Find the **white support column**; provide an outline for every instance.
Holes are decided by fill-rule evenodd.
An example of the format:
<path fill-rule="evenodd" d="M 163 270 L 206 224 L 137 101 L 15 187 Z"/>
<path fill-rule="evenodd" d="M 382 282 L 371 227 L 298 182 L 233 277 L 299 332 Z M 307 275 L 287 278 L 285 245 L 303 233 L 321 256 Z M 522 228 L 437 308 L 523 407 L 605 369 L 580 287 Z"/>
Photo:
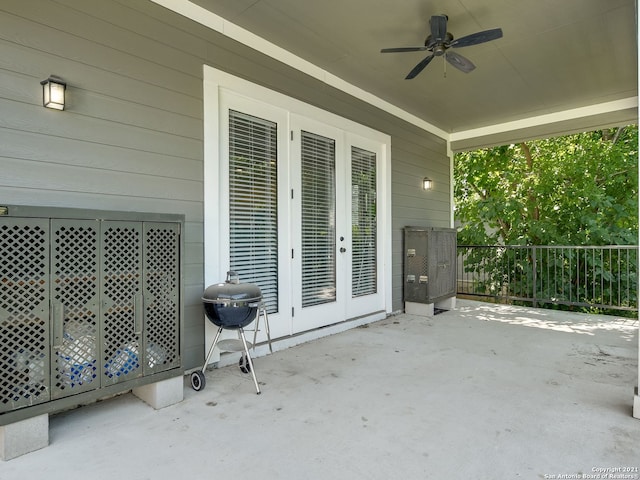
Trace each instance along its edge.
<path fill-rule="evenodd" d="M 633 416 L 638 419 L 640 419 L 640 362 L 638 368 L 638 376 L 636 385 L 635 390 L 635 394 L 633 404 Z M 640 336 L 639 334 L 638 343 L 638 353 L 640 359 Z M 638 110 L 638 115 L 640 115 L 640 104 L 637 106 Z M 640 60 L 640 51 L 637 51 L 638 60 Z M 638 63 L 638 72 L 640 75 L 640 63 Z M 640 205 L 638 205 L 638 213 L 640 213 Z M 638 156 L 638 160 L 640 163 L 640 152 Z M 640 180 L 640 171 L 638 174 Z"/>
<path fill-rule="evenodd" d="M 49 425 L 48 414 L 43 414 L 38 416 L 6 425 L 0 427 L 0 460 L 6 461 L 45 447 L 49 445 L 49 434 L 48 429 Z"/>
<path fill-rule="evenodd" d="M 132 391 L 133 394 L 155 409 L 159 409 L 181 402 L 184 397 L 184 381 L 182 376 L 178 376 L 169 379 L 135 388 Z"/>
<path fill-rule="evenodd" d="M 636 385 L 634 398 L 633 405 L 633 416 L 638 419 L 640 419 L 640 363 L 638 369 L 638 376 Z M 639 334 L 638 345 L 638 349 L 639 357 L 640 359 L 640 336 Z"/>

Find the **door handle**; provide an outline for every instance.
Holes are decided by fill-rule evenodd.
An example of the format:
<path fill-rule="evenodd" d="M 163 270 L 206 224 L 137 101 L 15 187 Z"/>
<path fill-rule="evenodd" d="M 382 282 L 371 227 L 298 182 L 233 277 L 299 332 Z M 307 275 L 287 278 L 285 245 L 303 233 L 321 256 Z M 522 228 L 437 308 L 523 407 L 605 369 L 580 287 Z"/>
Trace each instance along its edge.
<path fill-rule="evenodd" d="M 54 349 L 59 350 L 63 344 L 64 330 L 64 305 L 60 302 L 55 302 L 52 307 L 53 313 L 53 345 Z"/>
<path fill-rule="evenodd" d="M 144 301 L 142 293 L 135 293 L 133 300 L 133 308 L 134 334 L 139 336 L 142 332 L 142 321 L 144 306 Z"/>

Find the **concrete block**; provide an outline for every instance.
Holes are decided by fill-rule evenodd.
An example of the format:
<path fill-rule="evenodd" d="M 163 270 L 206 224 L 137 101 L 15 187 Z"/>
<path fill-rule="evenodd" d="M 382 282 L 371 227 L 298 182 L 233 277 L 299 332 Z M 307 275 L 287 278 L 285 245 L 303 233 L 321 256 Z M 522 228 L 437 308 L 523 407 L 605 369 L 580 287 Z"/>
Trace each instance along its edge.
<path fill-rule="evenodd" d="M 456 297 L 455 296 L 436 302 L 435 306 L 440 309 L 446 310 L 448 311 L 455 310 L 456 301 Z"/>
<path fill-rule="evenodd" d="M 405 313 L 411 315 L 430 317 L 434 316 L 434 304 L 427 304 L 412 302 L 405 302 Z"/>
<path fill-rule="evenodd" d="M 49 445 L 49 419 L 48 414 L 42 414 L 31 418 L 6 425 L 0 427 L 0 459 L 6 461 L 45 447 Z"/>
<path fill-rule="evenodd" d="M 184 381 L 182 376 L 178 376 L 144 386 L 133 388 L 132 393 L 155 409 L 159 409 L 181 402 L 184 398 Z"/>
<path fill-rule="evenodd" d="M 405 314 L 429 317 L 434 316 L 435 308 L 449 311 L 455 309 L 456 301 L 456 297 L 450 297 L 432 304 L 428 304 L 413 302 L 405 302 Z"/>
<path fill-rule="evenodd" d="M 640 419 L 640 395 L 635 394 L 634 398 L 633 409 L 633 417 Z"/>

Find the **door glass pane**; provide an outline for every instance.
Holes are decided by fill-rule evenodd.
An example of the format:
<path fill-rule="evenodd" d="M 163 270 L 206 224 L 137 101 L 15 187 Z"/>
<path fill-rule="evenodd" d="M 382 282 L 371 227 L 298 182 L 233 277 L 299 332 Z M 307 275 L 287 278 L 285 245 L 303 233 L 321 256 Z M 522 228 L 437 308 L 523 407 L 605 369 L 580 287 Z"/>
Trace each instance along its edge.
<path fill-rule="evenodd" d="M 336 300 L 336 264 L 335 253 L 336 249 L 335 220 L 335 140 L 304 131 L 301 138 L 302 200 L 302 216 L 301 220 L 302 236 L 302 307 L 332 302 Z"/>
<path fill-rule="evenodd" d="M 376 187 L 376 154 L 353 146 L 351 150 L 352 178 L 352 184 L 351 188 L 352 196 L 352 293 L 353 297 L 377 293 L 377 260 L 376 256 L 377 248 L 377 225 L 376 221 L 377 207 L 376 200 L 377 196 Z"/>
<path fill-rule="evenodd" d="M 278 287 L 277 182 L 277 127 L 276 123 L 238 112 L 230 110 L 229 127 L 229 196 L 230 268 L 239 274 L 241 282 L 254 283 L 260 287 L 269 313 L 278 312 Z"/>

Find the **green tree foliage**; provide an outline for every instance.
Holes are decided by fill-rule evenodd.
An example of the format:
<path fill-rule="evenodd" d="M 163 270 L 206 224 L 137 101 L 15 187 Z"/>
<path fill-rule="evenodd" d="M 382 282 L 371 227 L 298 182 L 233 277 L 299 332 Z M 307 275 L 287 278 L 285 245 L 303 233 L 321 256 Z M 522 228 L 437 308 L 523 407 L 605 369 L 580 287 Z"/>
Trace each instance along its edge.
<path fill-rule="evenodd" d="M 458 244 L 605 245 L 638 244 L 638 130 L 637 125 L 526 142 L 457 154 L 455 160 L 455 214 L 462 227 L 458 236 Z"/>
<path fill-rule="evenodd" d="M 464 271 L 473 273 L 475 293 L 520 298 L 535 298 L 555 304 L 614 305 L 618 308 L 637 308 L 637 250 L 604 249 L 594 250 L 589 246 L 638 245 L 638 126 L 620 128 L 590 132 L 460 153 L 455 158 L 455 217 L 461 226 L 458 233 L 458 245 L 530 245 L 545 246 L 539 249 L 469 248 L 466 252 Z M 573 249 L 547 249 L 554 245 L 588 247 Z"/>

